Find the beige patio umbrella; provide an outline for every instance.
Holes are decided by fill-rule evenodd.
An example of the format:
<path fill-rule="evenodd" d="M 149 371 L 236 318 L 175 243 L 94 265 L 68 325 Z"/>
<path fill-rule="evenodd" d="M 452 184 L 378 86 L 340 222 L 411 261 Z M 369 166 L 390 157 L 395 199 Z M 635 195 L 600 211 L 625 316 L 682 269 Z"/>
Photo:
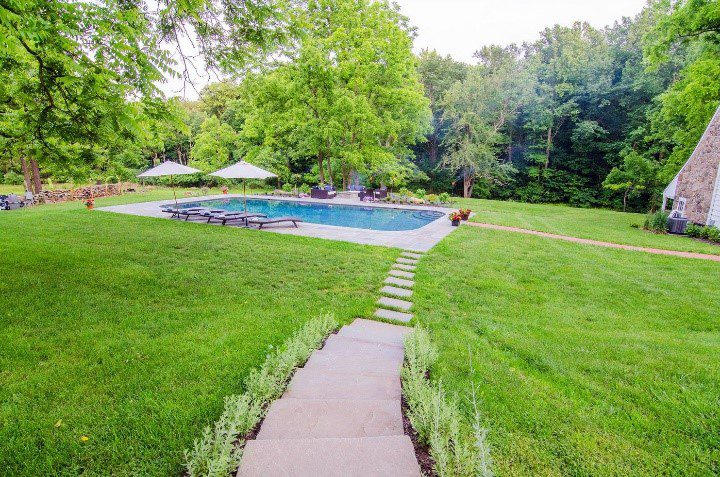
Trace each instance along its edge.
<path fill-rule="evenodd" d="M 265 179 L 277 177 L 277 175 L 244 161 L 240 161 L 230 166 L 214 172 L 209 175 L 229 179 L 243 179 L 244 211 L 246 215 L 247 212 L 246 179 Z"/>
<path fill-rule="evenodd" d="M 173 180 L 173 176 L 178 175 L 188 175 L 201 172 L 202 171 L 170 161 L 166 161 L 161 164 L 142 173 L 137 176 L 141 178 L 152 177 L 170 176 L 170 181 L 173 192 L 176 207 L 178 206 L 175 188 Z"/>

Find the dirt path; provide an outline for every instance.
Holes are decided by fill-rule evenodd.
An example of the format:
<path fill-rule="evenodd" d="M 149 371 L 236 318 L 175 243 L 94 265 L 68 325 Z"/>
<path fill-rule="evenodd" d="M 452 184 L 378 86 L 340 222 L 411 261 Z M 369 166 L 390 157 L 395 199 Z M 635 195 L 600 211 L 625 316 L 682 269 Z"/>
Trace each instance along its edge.
<path fill-rule="evenodd" d="M 655 254 L 707 260 L 720 262 L 720 255 L 716 255 L 668 250 L 625 245 L 608 242 L 599 241 L 543 232 L 520 228 L 483 223 L 471 222 L 465 222 L 471 226 L 489 229 L 509 231 L 544 237 L 578 243 L 626 250 L 637 251 Z"/>

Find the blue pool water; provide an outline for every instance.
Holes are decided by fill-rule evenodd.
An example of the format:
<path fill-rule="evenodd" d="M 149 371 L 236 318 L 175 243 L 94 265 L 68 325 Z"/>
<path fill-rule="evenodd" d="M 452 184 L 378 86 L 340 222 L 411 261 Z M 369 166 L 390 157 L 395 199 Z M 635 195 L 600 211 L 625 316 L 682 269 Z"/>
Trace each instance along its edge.
<path fill-rule="evenodd" d="M 422 210 L 414 210 L 333 204 L 325 204 L 277 200 L 253 199 L 247 199 L 248 212 L 262 213 L 271 218 L 285 216 L 294 216 L 311 223 L 383 231 L 405 231 L 418 229 L 444 216 L 441 212 Z M 187 207 L 203 207 L 233 211 L 244 211 L 243 198 L 228 198 L 182 204 Z"/>

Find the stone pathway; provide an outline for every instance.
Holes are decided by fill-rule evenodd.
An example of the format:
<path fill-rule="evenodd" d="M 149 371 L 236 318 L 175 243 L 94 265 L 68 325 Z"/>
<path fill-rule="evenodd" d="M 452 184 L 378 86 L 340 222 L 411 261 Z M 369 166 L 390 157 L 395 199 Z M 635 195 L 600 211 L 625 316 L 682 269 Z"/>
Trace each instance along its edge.
<path fill-rule="evenodd" d="M 416 265 L 422 257 L 422 254 L 406 251 L 401 254 L 389 272 L 389 276 L 384 281 L 385 286 L 380 291 L 383 296 L 377 302 L 380 307 L 375 312 L 374 316 L 381 319 L 398 321 L 407 323 L 415 316 L 408 311 L 412 308 L 413 303 L 399 298 L 408 298 L 412 296 L 413 292 Z"/>
<path fill-rule="evenodd" d="M 247 442 L 237 477 L 266 476 L 421 476 L 411 439 L 404 434 L 401 406 L 400 372 L 404 358 L 403 341 L 412 328 L 362 319 L 358 319 L 329 337 L 322 349 L 314 352 L 304 367 L 297 370 L 282 398 L 272 404 L 256 438 Z"/>
<path fill-rule="evenodd" d="M 578 243 L 625 250 L 638 251 L 647 253 L 697 259 L 701 259 L 720 262 L 720 255 L 716 255 L 699 253 L 676 251 L 619 244 L 575 237 L 512 227 L 484 223 L 470 222 L 464 222 L 471 226 L 482 228 L 515 232 Z"/>

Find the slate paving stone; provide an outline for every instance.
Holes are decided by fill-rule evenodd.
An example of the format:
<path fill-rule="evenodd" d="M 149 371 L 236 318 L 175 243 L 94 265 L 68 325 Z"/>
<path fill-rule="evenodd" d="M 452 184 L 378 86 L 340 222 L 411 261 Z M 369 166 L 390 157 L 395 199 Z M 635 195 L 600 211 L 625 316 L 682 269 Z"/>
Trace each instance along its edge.
<path fill-rule="evenodd" d="M 412 288 L 414 285 L 414 281 L 405 279 L 403 279 L 391 276 L 385 279 L 383 283 L 391 285 L 396 285 L 401 287 Z"/>
<path fill-rule="evenodd" d="M 394 296 L 407 298 L 405 297 L 412 297 L 413 291 L 409 289 L 404 288 L 400 288 L 392 286 L 384 286 L 380 291 L 384 294 Z"/>
<path fill-rule="evenodd" d="M 398 321 L 407 323 L 412 320 L 413 314 L 396 311 L 385 309 L 376 309 L 374 316 L 379 318 Z"/>
<path fill-rule="evenodd" d="M 392 308 L 396 308 L 404 311 L 408 311 L 413 305 L 413 303 L 409 301 L 388 297 L 380 297 L 377 303 L 383 306 Z"/>

